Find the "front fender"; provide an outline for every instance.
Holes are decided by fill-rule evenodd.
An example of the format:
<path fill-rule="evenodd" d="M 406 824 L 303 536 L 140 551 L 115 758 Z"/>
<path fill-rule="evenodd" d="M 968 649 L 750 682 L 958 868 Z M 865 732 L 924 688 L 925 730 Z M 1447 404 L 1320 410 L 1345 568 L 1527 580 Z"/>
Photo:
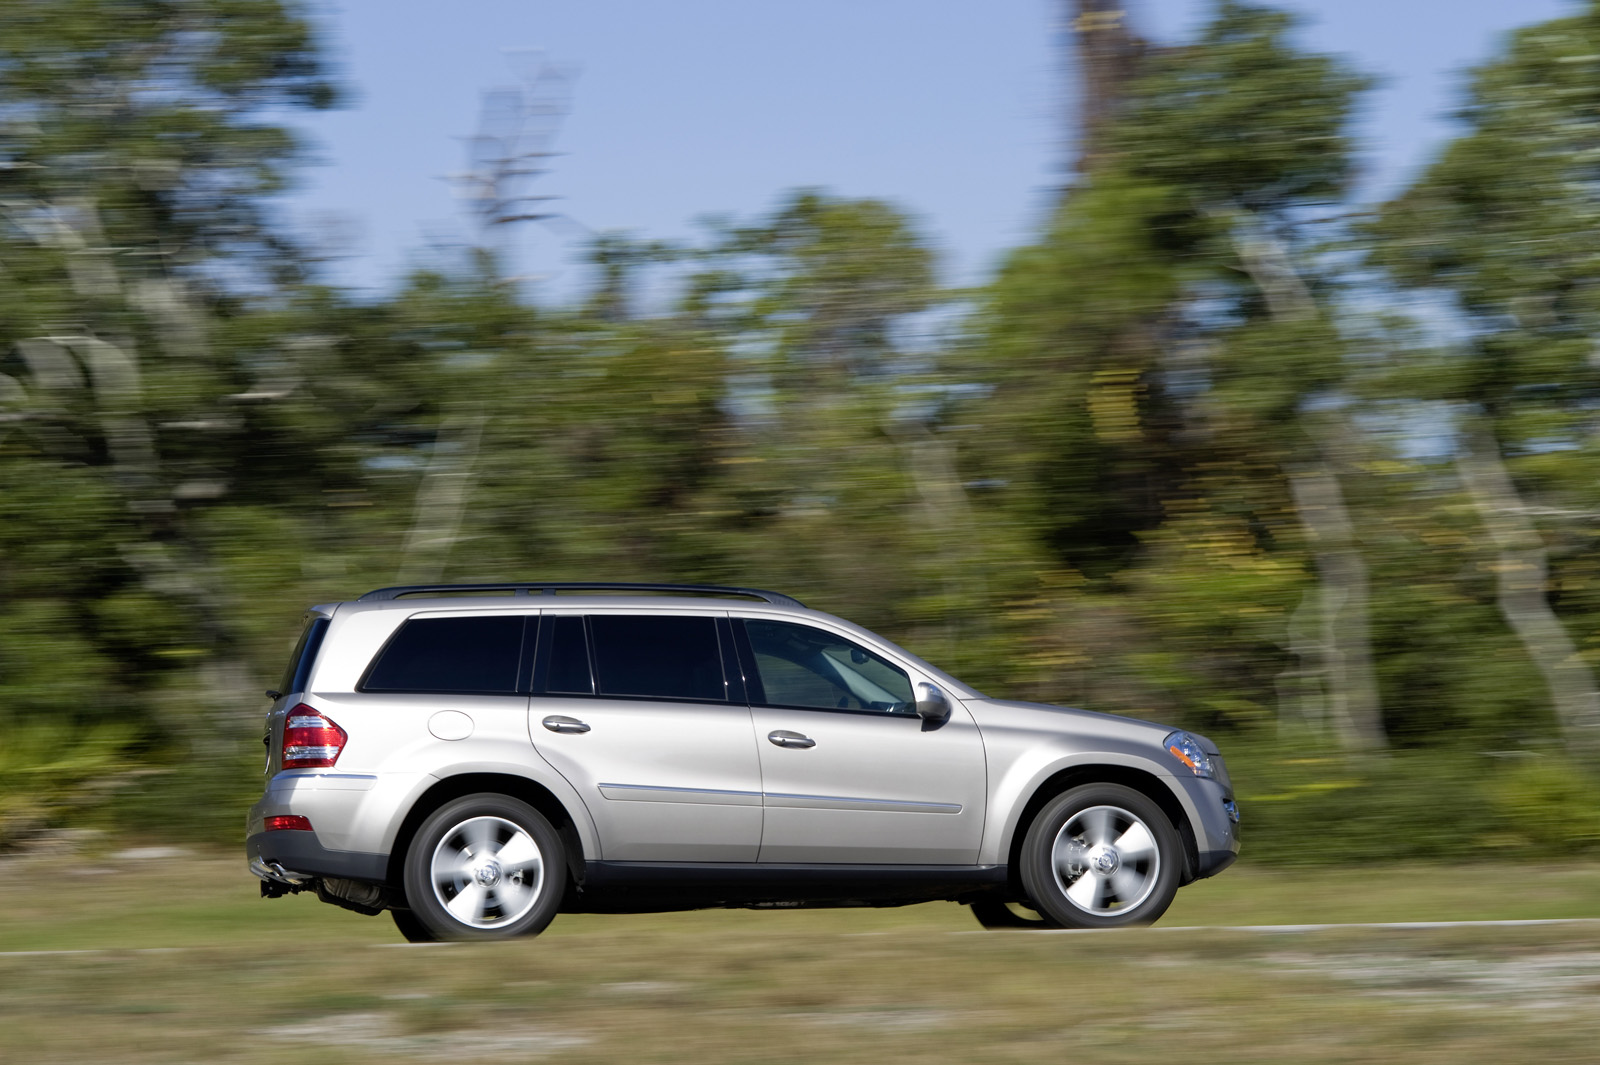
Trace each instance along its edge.
<path fill-rule="evenodd" d="M 1176 800 L 1191 825 L 1196 824 L 1198 809 L 1180 780 L 1157 760 L 1141 752 L 1123 749 L 1076 751 L 1054 748 L 1034 747 L 991 776 L 992 785 L 989 810 L 1002 816 L 992 817 L 986 825 L 978 859 L 980 864 L 1008 864 L 1016 834 L 1027 829 L 1020 821 L 1033 796 L 1052 778 L 1065 771 L 1078 770 L 1091 774 L 1097 767 L 1139 772 L 1152 778 Z"/>

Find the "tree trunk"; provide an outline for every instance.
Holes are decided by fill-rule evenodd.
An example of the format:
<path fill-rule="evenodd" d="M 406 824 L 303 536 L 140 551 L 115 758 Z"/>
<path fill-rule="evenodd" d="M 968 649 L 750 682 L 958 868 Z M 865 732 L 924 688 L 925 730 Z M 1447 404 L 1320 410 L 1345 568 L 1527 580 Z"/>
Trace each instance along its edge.
<path fill-rule="evenodd" d="M 1320 664 L 1324 659 L 1324 637 L 1322 596 L 1320 586 L 1304 593 L 1299 604 L 1290 616 L 1283 647 L 1292 657 L 1294 663 L 1275 677 L 1275 685 L 1279 708 L 1277 725 L 1280 738 L 1287 738 L 1292 731 L 1300 729 L 1319 737 L 1325 735 L 1327 718 L 1326 693 Z"/>
<path fill-rule="evenodd" d="M 1498 552 L 1496 569 L 1498 607 L 1544 679 L 1563 738 L 1570 751 L 1588 761 L 1600 760 L 1600 696 L 1596 692 L 1594 675 L 1556 615 L 1547 598 L 1548 554 L 1541 536 L 1533 524 L 1500 455 L 1499 444 L 1488 432 L 1471 433 L 1467 450 L 1456 461 L 1457 470 Z"/>
<path fill-rule="evenodd" d="M 1328 465 L 1318 462 L 1291 473 L 1289 480 L 1299 519 L 1315 552 L 1319 583 L 1321 647 L 1327 681 L 1327 710 L 1343 747 L 1353 750 L 1371 750 L 1386 746 L 1369 637 L 1369 590 L 1366 566 L 1355 541 L 1354 532 L 1336 476 Z"/>
<path fill-rule="evenodd" d="M 973 564 L 972 556 L 977 528 L 966 492 L 957 473 L 955 449 L 949 440 L 938 437 L 927 425 L 919 425 L 909 430 L 889 427 L 886 432 L 897 441 L 921 504 L 919 520 L 939 532 L 941 579 L 952 602 L 961 603 L 960 610 L 946 613 L 945 637 L 953 643 L 965 632 L 986 629 L 982 609 L 973 609 L 988 601 L 983 568 Z"/>
<path fill-rule="evenodd" d="M 1341 413 L 1326 416 L 1323 432 L 1315 432 L 1317 458 L 1299 469 L 1286 470 L 1299 521 L 1314 552 L 1319 584 L 1322 667 L 1327 683 L 1326 708 L 1344 747 L 1355 750 L 1384 748 L 1386 742 L 1370 642 L 1368 571 L 1356 540 L 1336 470 L 1341 454 L 1348 452 L 1350 430 Z M 1235 250 L 1252 281 L 1262 293 L 1273 318 L 1282 321 L 1306 321 L 1318 313 L 1313 295 L 1294 267 L 1288 251 L 1256 216 L 1244 211 L 1227 211 Z"/>
<path fill-rule="evenodd" d="M 1066 132 L 1072 161 L 1068 171 L 1083 174 L 1107 153 L 1106 133 L 1124 101 L 1128 83 L 1137 75 L 1149 45 L 1130 30 L 1123 0 L 1064 0 L 1064 11 L 1073 46 L 1078 84 L 1078 102 L 1075 121 Z"/>
<path fill-rule="evenodd" d="M 417 492 L 413 521 L 404 541 L 397 583 L 432 583 L 441 580 L 452 546 L 458 538 L 486 416 L 477 414 L 469 417 L 452 419 L 441 426 L 430 461 Z"/>

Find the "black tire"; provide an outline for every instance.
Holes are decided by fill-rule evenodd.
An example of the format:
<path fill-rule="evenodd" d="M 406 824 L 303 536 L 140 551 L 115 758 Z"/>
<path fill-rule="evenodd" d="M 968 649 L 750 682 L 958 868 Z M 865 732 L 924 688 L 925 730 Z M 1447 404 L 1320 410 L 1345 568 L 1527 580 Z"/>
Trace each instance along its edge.
<path fill-rule="evenodd" d="M 389 912 L 394 923 L 405 939 L 413 943 L 424 943 L 435 942 L 439 939 L 408 909 L 391 909 Z"/>
<path fill-rule="evenodd" d="M 1088 784 L 1071 789 L 1050 802 L 1030 824 L 1021 852 L 1021 878 L 1038 912 L 1068 928 L 1108 928 L 1153 923 L 1170 907 L 1181 877 L 1183 857 L 1179 836 L 1164 812 L 1144 794 L 1119 784 Z"/>
<path fill-rule="evenodd" d="M 1040 930 L 1061 927 L 1056 922 L 1048 918 L 1026 903 L 1010 902 L 998 899 L 983 899 L 968 904 L 979 923 L 985 928 L 993 930 Z"/>
<path fill-rule="evenodd" d="M 522 801 L 501 794 L 483 793 L 458 798 L 439 808 L 421 824 L 407 851 L 404 866 L 404 891 L 411 915 L 434 938 L 444 940 L 494 940 L 536 934 L 545 928 L 557 913 L 566 888 L 566 862 L 559 834 L 537 810 Z"/>

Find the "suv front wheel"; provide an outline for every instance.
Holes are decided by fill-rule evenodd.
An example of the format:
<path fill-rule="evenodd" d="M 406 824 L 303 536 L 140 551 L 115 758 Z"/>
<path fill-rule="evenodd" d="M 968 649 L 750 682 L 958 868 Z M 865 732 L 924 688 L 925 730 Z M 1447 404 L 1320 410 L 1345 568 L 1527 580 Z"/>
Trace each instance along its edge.
<path fill-rule="evenodd" d="M 412 919 L 441 940 L 486 940 L 539 933 L 554 919 L 565 889 L 565 859 L 559 835 L 539 812 L 522 801 L 500 794 L 480 793 L 456 799 L 439 808 L 421 824 L 407 851 L 404 868 L 404 888 Z"/>
<path fill-rule="evenodd" d="M 1030 826 L 1021 853 L 1021 875 L 1027 892 L 1042 915 L 1068 927 L 1101 928 L 1152 923 L 1167 910 L 1179 885 L 1182 859 L 1180 838 L 1163 811 L 1144 794 L 1117 784 L 1087 784 L 1068 790 L 1047 805 Z"/>

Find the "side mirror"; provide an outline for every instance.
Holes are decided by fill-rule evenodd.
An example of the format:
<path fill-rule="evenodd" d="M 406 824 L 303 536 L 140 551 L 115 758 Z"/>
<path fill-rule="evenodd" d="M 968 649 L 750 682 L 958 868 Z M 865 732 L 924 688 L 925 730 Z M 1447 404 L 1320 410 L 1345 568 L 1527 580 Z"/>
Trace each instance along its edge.
<path fill-rule="evenodd" d="M 919 682 L 917 686 L 917 694 L 915 706 L 916 712 L 927 724 L 936 725 L 944 723 L 949 717 L 952 711 L 951 703 L 943 691 L 936 685 L 926 682 Z"/>

